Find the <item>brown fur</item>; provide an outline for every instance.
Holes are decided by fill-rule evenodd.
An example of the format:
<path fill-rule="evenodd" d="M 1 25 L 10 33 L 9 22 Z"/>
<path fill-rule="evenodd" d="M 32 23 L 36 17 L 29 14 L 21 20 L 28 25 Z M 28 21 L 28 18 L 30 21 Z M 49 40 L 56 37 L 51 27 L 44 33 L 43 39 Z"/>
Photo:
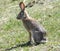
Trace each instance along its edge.
<path fill-rule="evenodd" d="M 44 35 L 46 35 L 46 32 L 42 25 L 41 25 L 34 19 L 30 17 L 29 16 L 25 9 L 25 6 L 23 2 L 20 4 L 19 5 L 21 9 L 21 12 L 18 14 L 17 19 L 21 19 L 23 23 L 24 26 L 29 33 L 30 37 L 29 36 L 30 42 L 31 44 L 35 44 L 40 43 L 43 39 L 44 41 Z M 22 4 L 23 4 L 23 5 L 22 6 Z"/>

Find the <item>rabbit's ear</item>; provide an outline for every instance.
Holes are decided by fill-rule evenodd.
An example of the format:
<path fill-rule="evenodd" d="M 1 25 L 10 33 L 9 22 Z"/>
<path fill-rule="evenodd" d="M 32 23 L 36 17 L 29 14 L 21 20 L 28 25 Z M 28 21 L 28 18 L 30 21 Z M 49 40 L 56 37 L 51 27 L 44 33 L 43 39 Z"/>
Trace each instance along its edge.
<path fill-rule="evenodd" d="M 21 1 L 19 5 L 22 11 L 23 10 L 25 9 L 25 4 L 22 2 Z"/>

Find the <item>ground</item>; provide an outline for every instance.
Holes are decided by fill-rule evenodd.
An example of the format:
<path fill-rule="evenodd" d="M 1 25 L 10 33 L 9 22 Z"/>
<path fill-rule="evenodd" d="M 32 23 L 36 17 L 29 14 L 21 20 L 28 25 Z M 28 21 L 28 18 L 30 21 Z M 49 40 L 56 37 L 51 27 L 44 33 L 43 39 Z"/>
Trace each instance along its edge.
<path fill-rule="evenodd" d="M 28 42 L 29 38 L 29 34 L 28 33 L 24 27 L 21 20 L 17 20 L 16 18 L 18 14 L 20 11 L 20 9 L 18 5 L 20 1 L 23 1 L 21 0 L 2 0 L 4 1 L 0 0 L 0 51 L 5 51 L 5 49 L 8 49 L 12 47 L 16 47 L 16 48 L 13 48 L 7 51 L 60 51 L 60 0 L 47 0 L 43 1 L 43 0 L 39 2 L 43 2 L 45 4 L 38 3 L 40 4 L 35 4 L 33 7 L 29 8 L 30 7 L 26 8 L 26 9 L 30 16 L 36 19 L 39 23 L 43 25 L 47 31 L 47 36 L 46 36 L 48 40 L 48 42 L 44 44 L 40 44 L 36 46 L 24 46 L 22 47 L 18 45 L 23 44 L 27 42 Z M 32 0 L 27 1 L 29 0 L 26 0 L 25 3 L 27 3 L 31 1 Z M 19 46 L 17 47 L 15 46 Z"/>

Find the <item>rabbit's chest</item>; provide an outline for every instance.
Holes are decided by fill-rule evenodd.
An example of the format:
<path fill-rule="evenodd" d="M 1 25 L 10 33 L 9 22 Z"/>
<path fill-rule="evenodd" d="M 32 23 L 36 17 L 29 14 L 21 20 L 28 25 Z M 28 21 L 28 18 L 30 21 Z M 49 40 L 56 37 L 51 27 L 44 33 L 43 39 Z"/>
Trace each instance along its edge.
<path fill-rule="evenodd" d="M 37 30 L 37 26 L 33 23 L 31 22 L 33 21 L 23 21 L 24 26 L 26 29 L 31 31 L 32 30 L 36 31 Z"/>
<path fill-rule="evenodd" d="M 23 22 L 24 27 L 28 30 L 32 29 L 31 28 L 31 23 L 29 22 Z"/>

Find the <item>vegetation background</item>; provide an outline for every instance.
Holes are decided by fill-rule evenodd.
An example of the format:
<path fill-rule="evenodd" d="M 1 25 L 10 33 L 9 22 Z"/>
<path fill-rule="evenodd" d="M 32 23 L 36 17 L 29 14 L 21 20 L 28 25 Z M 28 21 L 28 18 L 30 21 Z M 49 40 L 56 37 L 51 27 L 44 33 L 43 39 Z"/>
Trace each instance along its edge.
<path fill-rule="evenodd" d="M 34 6 L 30 8 L 26 8 L 26 9 L 30 16 L 35 18 L 38 22 L 44 26 L 47 31 L 47 34 L 48 42 L 44 44 L 41 44 L 37 46 L 31 46 L 33 47 L 28 46 L 22 47 L 14 48 L 10 50 L 7 51 L 60 51 L 60 0 L 40 0 L 39 3 L 40 4 L 35 4 Z M 25 29 L 22 23 L 22 21 L 16 19 L 17 16 L 20 11 L 19 5 L 18 7 L 20 1 L 23 1 L 21 0 L 0 0 L 0 51 L 5 51 L 5 49 L 9 48 L 14 47 L 18 44 L 22 44 L 28 42 L 29 38 L 29 34 L 28 33 Z M 26 4 L 30 2 L 31 1 L 33 0 L 26 0 L 25 2 Z"/>

